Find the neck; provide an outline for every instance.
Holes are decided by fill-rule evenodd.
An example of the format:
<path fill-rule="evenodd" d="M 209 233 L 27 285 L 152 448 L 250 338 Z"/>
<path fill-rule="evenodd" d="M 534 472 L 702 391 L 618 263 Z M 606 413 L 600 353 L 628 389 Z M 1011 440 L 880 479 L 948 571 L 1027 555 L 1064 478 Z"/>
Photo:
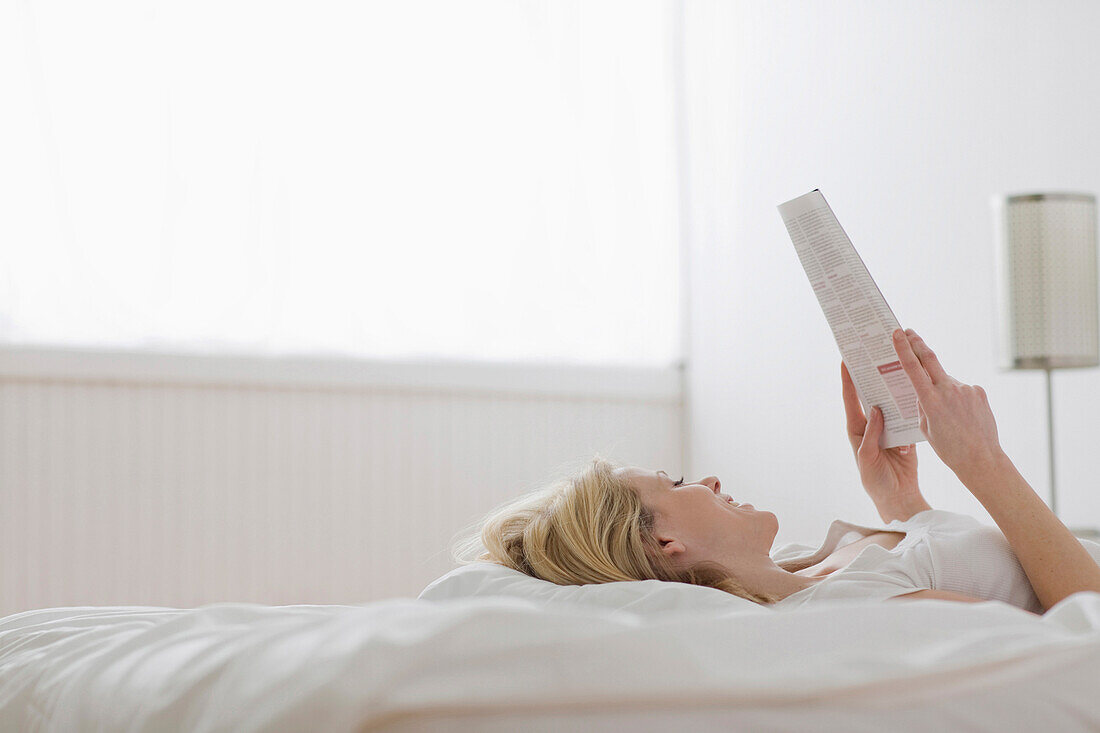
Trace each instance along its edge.
<path fill-rule="evenodd" d="M 815 578 L 798 575 L 780 568 L 775 562 L 768 558 L 758 563 L 747 566 L 739 566 L 734 572 L 735 577 L 746 587 L 759 593 L 766 593 L 774 595 L 780 600 L 794 593 L 809 587 L 819 582 L 822 578 Z"/>

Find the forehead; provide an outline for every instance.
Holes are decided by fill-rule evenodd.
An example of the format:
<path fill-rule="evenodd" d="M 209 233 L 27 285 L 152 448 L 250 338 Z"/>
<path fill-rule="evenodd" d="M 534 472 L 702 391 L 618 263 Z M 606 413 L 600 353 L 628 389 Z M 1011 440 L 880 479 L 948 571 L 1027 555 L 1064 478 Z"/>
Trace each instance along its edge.
<path fill-rule="evenodd" d="M 624 467 L 615 469 L 613 473 L 626 479 L 631 486 L 642 495 L 643 499 L 652 499 L 659 495 L 666 485 L 671 481 L 663 471 L 655 471 L 637 467 Z"/>

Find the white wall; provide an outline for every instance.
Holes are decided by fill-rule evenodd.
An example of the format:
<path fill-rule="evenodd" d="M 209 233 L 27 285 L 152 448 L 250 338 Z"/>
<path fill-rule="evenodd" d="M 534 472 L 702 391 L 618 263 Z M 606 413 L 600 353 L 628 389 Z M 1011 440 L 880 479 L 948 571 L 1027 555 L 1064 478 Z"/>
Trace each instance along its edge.
<path fill-rule="evenodd" d="M 1087 2 L 1032 3 L 988 2 L 770 2 L 686 4 L 684 72 L 687 83 L 688 193 L 692 473 L 720 475 L 734 496 L 775 512 L 781 521 L 777 542 L 821 540 L 829 520 L 876 521 L 877 514 L 861 488 L 844 431 L 838 351 L 775 209 L 777 204 L 820 186 L 903 325 L 922 333 L 954 377 L 986 387 L 998 421 L 1002 445 L 1042 497 L 1048 493 L 1043 373 L 998 371 L 996 358 L 991 196 L 1007 192 L 1050 189 L 1100 190 L 1100 43 L 1100 5 Z M 1055 374 L 1055 409 L 1060 513 L 1068 525 L 1100 524 L 1100 495 L 1092 466 L 1100 403 L 1100 369 Z M 925 443 L 918 448 L 925 494 L 932 506 L 991 519 Z"/>

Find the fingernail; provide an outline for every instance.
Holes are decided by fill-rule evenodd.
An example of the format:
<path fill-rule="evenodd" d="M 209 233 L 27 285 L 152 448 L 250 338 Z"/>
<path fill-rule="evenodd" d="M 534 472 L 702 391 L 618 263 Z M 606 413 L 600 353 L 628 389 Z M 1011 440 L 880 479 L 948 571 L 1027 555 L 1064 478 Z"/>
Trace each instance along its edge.
<path fill-rule="evenodd" d="M 901 340 L 903 337 L 903 331 L 899 328 L 900 329 L 896 329 L 893 333 L 893 338 L 896 340 Z"/>
<path fill-rule="evenodd" d="M 911 336 L 915 336 L 916 334 L 914 330 L 912 329 L 907 329 L 905 333 Z"/>

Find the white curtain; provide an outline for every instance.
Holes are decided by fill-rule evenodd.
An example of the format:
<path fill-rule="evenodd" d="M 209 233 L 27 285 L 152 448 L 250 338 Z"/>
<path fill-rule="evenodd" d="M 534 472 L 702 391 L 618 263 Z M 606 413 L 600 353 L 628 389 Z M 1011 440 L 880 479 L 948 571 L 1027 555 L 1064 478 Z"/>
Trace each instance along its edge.
<path fill-rule="evenodd" d="M 571 2 L 412 2 L 30 0 L 0 4 L 0 342 L 168 350 L 668 364 L 678 359 L 679 280 L 669 12 L 662 2 L 575 0 Z"/>

